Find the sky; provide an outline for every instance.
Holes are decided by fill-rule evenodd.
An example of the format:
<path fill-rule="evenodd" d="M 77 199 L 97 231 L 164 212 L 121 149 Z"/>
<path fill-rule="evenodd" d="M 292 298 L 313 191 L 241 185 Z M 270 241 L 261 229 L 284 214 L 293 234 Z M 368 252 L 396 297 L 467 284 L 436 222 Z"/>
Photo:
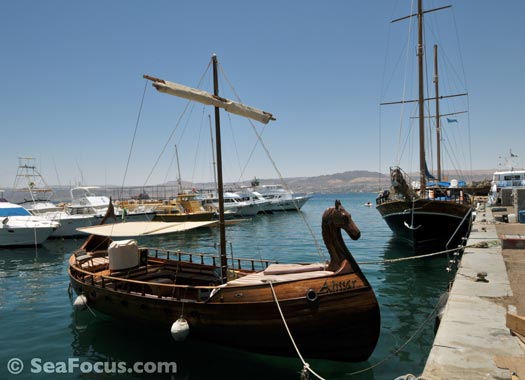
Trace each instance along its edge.
<path fill-rule="evenodd" d="M 414 98 L 415 47 L 408 47 L 414 23 L 407 20 L 390 24 L 391 20 L 411 14 L 412 0 L 249 1 L 93 0 L 89 1 L 53 0 L 5 0 L 0 3 L 0 45 L 2 50 L 0 90 L 0 122 L 2 147 L 0 189 L 13 186 L 21 156 L 32 156 L 49 185 L 154 185 L 178 178 L 177 161 L 183 181 L 201 182 L 214 180 L 208 114 L 213 118 L 213 109 L 157 92 L 141 75 L 145 74 L 212 91 L 210 59 L 216 53 L 220 64 L 220 95 L 272 113 L 277 119 L 265 125 L 221 112 L 225 182 L 263 178 L 314 176 L 356 170 L 388 172 L 390 165 L 400 164 L 406 171 L 417 170 L 417 150 L 412 147 L 413 105 L 379 106 L 383 102 Z M 444 168 L 493 169 L 502 163 L 500 157 L 512 151 L 521 167 L 525 158 L 525 131 L 522 112 L 525 102 L 525 1 L 463 0 L 459 1 L 425 0 L 426 9 L 452 4 L 452 8 L 426 15 L 425 41 L 428 46 L 439 40 L 440 95 L 468 92 L 469 96 L 441 102 L 442 112 L 469 112 L 450 116 L 458 122 L 442 122 L 445 130 Z M 426 56 L 426 67 L 433 71 L 431 51 Z M 257 142 L 254 127 L 262 137 L 265 146 Z M 431 78 L 426 87 L 431 97 L 433 86 Z M 435 159 L 428 157 L 430 167 L 435 167 Z"/>

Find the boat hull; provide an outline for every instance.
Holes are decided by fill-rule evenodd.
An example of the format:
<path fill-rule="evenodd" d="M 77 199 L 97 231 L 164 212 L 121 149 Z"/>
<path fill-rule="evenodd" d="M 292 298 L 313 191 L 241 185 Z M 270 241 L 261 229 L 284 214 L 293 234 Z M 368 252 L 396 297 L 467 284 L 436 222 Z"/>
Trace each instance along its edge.
<path fill-rule="evenodd" d="M 21 228 L 7 225 L 3 225 L 0 229 L 0 247 L 8 247 L 25 246 L 40 245 L 47 239 L 56 228 L 57 227 L 25 227 Z"/>
<path fill-rule="evenodd" d="M 470 205 L 446 201 L 420 199 L 414 202 L 400 201 L 387 201 L 378 205 L 377 209 L 389 227 L 397 237 L 410 243 L 417 252 L 435 252 L 455 248 L 464 242 L 464 238 L 468 238 L 472 221 Z"/>
<path fill-rule="evenodd" d="M 60 226 L 50 235 L 50 238 L 69 238 L 76 237 L 84 235 L 84 234 L 78 231 L 77 228 L 87 227 L 93 225 L 98 222 L 97 218 L 95 216 L 81 215 L 60 215 L 60 213 L 47 213 L 42 215 L 45 219 L 60 222 Z"/>
<path fill-rule="evenodd" d="M 70 265 L 69 271 L 71 283 L 77 294 L 85 294 L 89 307 L 116 318 L 128 320 L 169 331 L 170 326 L 183 314 L 190 327 L 190 337 L 253 352 L 284 356 L 296 356 L 297 354 L 287 333 L 269 284 L 253 286 L 221 286 L 214 295 L 202 301 L 190 302 L 168 296 L 153 296 L 143 295 L 139 292 L 120 291 L 108 284 L 101 286 L 87 277 L 80 279 Z M 306 357 L 351 362 L 366 360 L 374 350 L 380 332 L 380 319 L 379 308 L 373 289 L 355 273 L 306 280 L 277 283 L 273 285 L 276 296 L 292 335 L 302 355 Z"/>
<path fill-rule="evenodd" d="M 274 202 L 270 203 L 269 211 L 275 212 L 282 211 L 295 211 L 300 210 L 305 203 L 310 199 L 310 196 L 301 196 L 291 199 L 280 199 Z"/>

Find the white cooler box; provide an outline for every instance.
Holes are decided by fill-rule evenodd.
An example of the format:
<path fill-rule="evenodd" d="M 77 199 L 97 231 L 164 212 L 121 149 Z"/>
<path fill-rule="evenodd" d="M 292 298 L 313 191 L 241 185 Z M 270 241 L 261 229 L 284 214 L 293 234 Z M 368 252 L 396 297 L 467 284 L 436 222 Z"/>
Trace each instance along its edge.
<path fill-rule="evenodd" d="M 130 239 L 130 240 L 113 241 L 108 248 L 109 266 L 110 271 L 115 271 L 128 269 L 138 267 L 140 263 L 140 257 L 137 242 L 138 241 Z"/>

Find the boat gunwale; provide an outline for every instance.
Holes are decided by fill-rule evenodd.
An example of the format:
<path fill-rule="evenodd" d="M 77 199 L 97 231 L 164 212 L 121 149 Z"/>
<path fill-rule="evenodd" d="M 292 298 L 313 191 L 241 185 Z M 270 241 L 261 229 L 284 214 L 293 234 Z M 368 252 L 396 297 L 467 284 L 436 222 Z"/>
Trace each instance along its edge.
<path fill-rule="evenodd" d="M 144 286 L 153 286 L 159 289 L 182 289 L 186 290 L 191 289 L 197 292 L 199 296 L 197 301 L 190 301 L 204 303 L 210 301 L 216 293 L 204 299 L 200 299 L 200 291 L 213 292 L 213 290 L 225 290 L 237 292 L 244 289 L 260 290 L 262 288 L 269 288 L 269 282 L 274 283 L 274 287 L 285 286 L 295 282 L 312 281 L 317 281 L 322 279 L 331 280 L 347 276 L 355 276 L 362 280 L 362 276 L 354 272 L 349 273 L 345 272 L 340 273 L 334 272 L 330 272 L 324 276 L 317 276 L 310 278 L 285 279 L 278 281 L 274 281 L 273 275 L 270 275 L 267 281 L 259 283 L 236 284 L 228 286 L 229 282 L 224 284 L 206 285 L 169 284 L 138 280 L 134 279 L 104 274 L 101 274 L 102 270 L 98 271 L 90 271 L 83 268 L 76 263 L 75 255 L 70 256 L 68 271 L 69 277 L 82 285 L 97 289 L 104 289 L 109 291 L 129 294 L 138 297 L 142 297 L 168 299 L 176 299 L 182 302 L 189 302 L 191 299 L 184 299 L 174 296 L 158 295 L 153 292 L 135 291 L 120 289 L 116 289 L 116 284 L 131 284 Z M 161 265 L 164 263 L 170 263 L 189 264 L 197 267 L 202 266 L 209 268 L 220 268 L 216 266 L 194 263 L 183 261 L 163 259 L 158 259 Z M 371 286 L 363 281 L 363 285 L 354 288 L 350 288 L 336 292 L 339 293 L 351 293 L 368 289 L 371 290 Z M 248 275 L 264 271 L 256 271 L 244 270 Z M 96 266 L 107 265 L 106 263 L 103 264 L 96 264 Z M 294 297 L 287 300 L 297 299 Z M 272 299 L 267 302 L 274 302 Z M 107 280 L 108 284 L 103 283 Z"/>

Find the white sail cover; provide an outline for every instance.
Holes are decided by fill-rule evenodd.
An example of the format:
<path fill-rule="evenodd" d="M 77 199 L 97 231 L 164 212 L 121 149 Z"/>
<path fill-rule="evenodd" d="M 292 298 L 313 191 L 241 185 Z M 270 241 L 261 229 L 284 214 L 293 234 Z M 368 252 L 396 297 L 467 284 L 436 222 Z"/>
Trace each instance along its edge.
<path fill-rule="evenodd" d="M 262 123 L 267 124 L 270 120 L 274 119 L 272 114 L 240 103 L 217 96 L 202 90 L 155 78 L 153 85 L 159 92 L 161 92 L 179 97 L 204 104 L 222 108 L 231 113 L 256 120 Z M 148 79 L 152 79 L 150 76 Z"/>
<path fill-rule="evenodd" d="M 93 226 L 78 228 L 77 231 L 89 234 L 110 237 L 125 237 L 148 236 L 164 234 L 184 231 L 205 226 L 210 226 L 218 223 L 214 221 L 198 221 L 176 222 L 137 221 L 139 222 L 130 222 Z"/>

